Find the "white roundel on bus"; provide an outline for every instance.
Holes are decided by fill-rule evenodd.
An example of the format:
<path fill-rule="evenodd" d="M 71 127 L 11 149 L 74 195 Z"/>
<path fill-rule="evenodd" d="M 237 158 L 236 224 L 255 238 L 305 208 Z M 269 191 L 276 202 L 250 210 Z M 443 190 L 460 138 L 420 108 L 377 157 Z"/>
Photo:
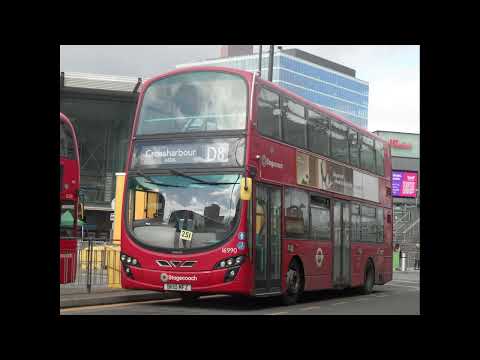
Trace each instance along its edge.
<path fill-rule="evenodd" d="M 321 248 L 318 248 L 316 252 L 315 258 L 316 266 L 320 268 L 322 266 L 324 258 L 324 256 L 323 252 Z"/>

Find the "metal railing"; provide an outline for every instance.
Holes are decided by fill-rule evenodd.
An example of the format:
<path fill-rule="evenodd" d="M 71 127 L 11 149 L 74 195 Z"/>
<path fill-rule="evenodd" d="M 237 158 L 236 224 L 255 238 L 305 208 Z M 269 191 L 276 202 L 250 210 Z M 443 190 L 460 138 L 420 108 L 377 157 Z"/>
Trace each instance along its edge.
<path fill-rule="evenodd" d="M 77 240 L 77 248 L 75 252 L 67 251 L 62 251 L 60 255 L 61 259 L 60 270 L 60 289 L 86 289 L 89 293 L 94 288 L 121 288 L 121 280 L 120 247 L 107 241 L 101 241 L 97 238 L 89 237 L 82 240 Z"/>
<path fill-rule="evenodd" d="M 394 244 L 399 244 L 401 250 L 406 256 L 406 268 L 420 270 L 420 251 L 419 247 L 420 241 L 420 212 L 419 208 L 411 207 L 410 208 L 406 208 L 395 211 L 394 234 Z"/>

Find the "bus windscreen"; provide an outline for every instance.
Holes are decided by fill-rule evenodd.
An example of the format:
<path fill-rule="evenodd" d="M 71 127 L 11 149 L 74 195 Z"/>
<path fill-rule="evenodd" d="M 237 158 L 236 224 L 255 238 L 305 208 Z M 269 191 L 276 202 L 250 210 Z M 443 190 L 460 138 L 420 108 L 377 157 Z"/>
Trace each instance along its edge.
<path fill-rule="evenodd" d="M 129 179 L 128 186 L 127 225 L 135 240 L 145 246 L 159 250 L 168 250 L 198 249 L 214 246 L 226 240 L 236 228 L 239 218 L 241 205 L 240 196 L 240 174 L 217 174 L 215 175 L 176 176 L 164 175 L 134 176 Z"/>

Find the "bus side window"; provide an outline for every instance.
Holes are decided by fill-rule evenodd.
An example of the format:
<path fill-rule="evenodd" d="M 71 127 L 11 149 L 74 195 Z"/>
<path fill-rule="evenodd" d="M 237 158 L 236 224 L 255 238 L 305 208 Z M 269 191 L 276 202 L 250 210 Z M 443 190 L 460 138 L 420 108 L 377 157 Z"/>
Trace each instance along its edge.
<path fill-rule="evenodd" d="M 281 139 L 280 114 L 280 99 L 279 95 L 264 88 L 261 88 L 258 98 L 257 117 L 257 128 L 260 133 L 266 136 L 271 137 L 278 139 Z"/>
<path fill-rule="evenodd" d="M 302 105 L 298 104 L 291 100 L 285 97 L 284 102 L 285 113 L 282 120 L 283 122 L 284 135 L 283 137 L 284 141 L 288 143 L 299 147 L 306 148 L 306 128 L 305 109 Z"/>
<path fill-rule="evenodd" d="M 331 122 L 330 133 L 330 137 L 331 155 L 333 159 L 347 163 L 349 158 L 348 149 L 348 130 L 347 126 L 339 122 L 332 119 Z"/>

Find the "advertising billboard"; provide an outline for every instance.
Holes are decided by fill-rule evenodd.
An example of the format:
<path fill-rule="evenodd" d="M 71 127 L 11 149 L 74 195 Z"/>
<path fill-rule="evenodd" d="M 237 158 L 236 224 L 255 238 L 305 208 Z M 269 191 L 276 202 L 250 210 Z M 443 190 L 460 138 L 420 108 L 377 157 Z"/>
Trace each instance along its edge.
<path fill-rule="evenodd" d="M 325 190 L 334 192 L 376 202 L 379 202 L 379 187 L 378 178 L 362 172 L 319 158 L 301 152 L 297 152 L 296 160 L 297 176 L 297 184 L 310 186 Z"/>
<path fill-rule="evenodd" d="M 417 185 L 418 175 L 416 172 L 412 172 L 392 170 L 392 193 L 393 197 L 408 197 L 415 198 L 416 196 Z"/>

